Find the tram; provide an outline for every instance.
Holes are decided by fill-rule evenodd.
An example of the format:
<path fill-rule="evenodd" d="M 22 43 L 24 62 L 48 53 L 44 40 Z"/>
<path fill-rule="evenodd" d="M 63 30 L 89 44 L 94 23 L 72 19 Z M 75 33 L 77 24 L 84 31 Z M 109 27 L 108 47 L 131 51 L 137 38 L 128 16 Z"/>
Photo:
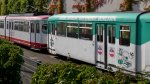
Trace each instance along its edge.
<path fill-rule="evenodd" d="M 115 71 L 119 68 L 120 68 L 126 71 L 133 72 L 139 72 L 144 70 L 146 71 L 150 71 L 150 32 L 150 13 L 145 12 L 145 13 L 122 12 L 117 12 L 115 13 L 80 13 L 62 14 L 54 15 L 48 18 L 48 28 L 50 32 L 48 36 L 48 51 L 52 54 L 58 54 L 62 55 L 79 60 L 89 63 L 93 64 L 102 69 L 107 69 L 105 70 L 111 69 Z"/>
<path fill-rule="evenodd" d="M 47 49 L 47 20 L 49 16 L 48 15 L 34 16 L 18 16 L 20 15 L 16 16 L 17 15 L 13 16 L 9 16 L 10 15 L 6 16 L 0 16 L 0 38 L 7 39 L 13 42 L 27 46 L 34 49 Z"/>

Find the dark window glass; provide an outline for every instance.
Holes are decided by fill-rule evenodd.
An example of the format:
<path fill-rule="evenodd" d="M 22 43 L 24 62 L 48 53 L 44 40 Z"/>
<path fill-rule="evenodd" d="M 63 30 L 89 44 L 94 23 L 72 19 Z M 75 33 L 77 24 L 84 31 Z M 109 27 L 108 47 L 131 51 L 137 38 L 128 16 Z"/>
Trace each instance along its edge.
<path fill-rule="evenodd" d="M 120 29 L 120 35 L 119 44 L 121 45 L 130 46 L 130 30 L 129 26 L 121 26 Z"/>
<path fill-rule="evenodd" d="M 12 21 L 12 30 L 14 30 L 14 23 Z"/>
<path fill-rule="evenodd" d="M 34 33 L 34 25 L 35 24 L 31 23 L 31 33 Z"/>
<path fill-rule="evenodd" d="M 80 32 L 79 36 L 80 38 L 81 39 L 88 40 L 92 40 L 92 24 L 82 23 L 81 22 L 79 26 Z"/>
<path fill-rule="evenodd" d="M 51 24 L 52 26 L 52 34 L 55 35 L 55 24 Z"/>
<path fill-rule="evenodd" d="M 14 24 L 14 30 L 18 30 L 19 28 L 19 23 L 16 21 Z"/>
<path fill-rule="evenodd" d="M 9 29 L 11 29 L 11 22 L 9 22 Z"/>
<path fill-rule="evenodd" d="M 40 28 L 39 23 L 36 23 L 36 33 L 40 33 Z"/>
<path fill-rule="evenodd" d="M 42 33 L 47 34 L 48 32 L 47 28 L 47 24 L 43 24 L 42 27 Z"/>
<path fill-rule="evenodd" d="M 115 44 L 115 29 L 114 25 L 110 25 L 108 26 L 109 34 L 109 43 L 111 43 Z"/>
<path fill-rule="evenodd" d="M 7 20 L 7 29 L 9 29 L 9 24 Z"/>
<path fill-rule="evenodd" d="M 60 36 L 66 36 L 66 32 L 67 24 L 63 22 L 59 22 L 57 28 L 57 35 Z"/>
<path fill-rule="evenodd" d="M 67 37 L 78 38 L 78 23 L 68 23 L 67 28 Z"/>
<path fill-rule="evenodd" d="M 0 28 L 4 28 L 4 21 L 0 21 Z"/>
<path fill-rule="evenodd" d="M 103 42 L 103 31 L 104 25 L 97 25 L 97 41 Z"/>

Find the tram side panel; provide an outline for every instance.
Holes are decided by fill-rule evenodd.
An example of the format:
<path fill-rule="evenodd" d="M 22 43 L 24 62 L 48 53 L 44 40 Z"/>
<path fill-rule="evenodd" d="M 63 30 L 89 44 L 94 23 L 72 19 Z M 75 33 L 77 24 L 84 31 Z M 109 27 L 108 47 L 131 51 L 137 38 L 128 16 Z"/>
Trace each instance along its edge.
<path fill-rule="evenodd" d="M 56 35 L 54 39 L 53 39 L 54 41 L 53 46 L 57 54 L 63 55 L 69 57 L 79 60 L 90 63 L 95 64 L 95 48 L 93 40 L 94 39 L 92 33 L 92 24 L 89 24 L 81 23 L 82 27 L 81 25 L 78 29 L 78 23 L 76 22 L 70 22 L 66 23 L 57 23 L 56 29 L 57 27 L 56 34 Z M 79 31 L 80 28 L 80 33 Z M 50 37 L 49 39 L 51 39 Z"/>
<path fill-rule="evenodd" d="M 117 51 L 117 47 L 116 47 L 118 43 L 117 36 L 117 31 L 118 33 L 117 29 L 118 31 L 116 23 L 109 23 L 106 25 L 106 29 L 107 28 L 105 32 L 107 32 L 107 38 L 104 39 L 107 39 L 106 42 L 105 46 L 108 47 L 105 49 L 107 49 L 105 53 L 107 53 L 107 59 L 106 57 L 107 61 L 106 60 L 107 63 L 107 69 L 113 69 L 111 70 L 116 71 L 115 67 L 113 66 L 117 66 L 117 53 L 116 55 Z"/>
<path fill-rule="evenodd" d="M 29 29 L 29 21 L 15 20 L 13 22 L 14 27 L 12 33 L 12 40 L 13 42 L 27 46 L 31 45 L 29 43 L 29 38 L 30 40 L 29 36 L 30 38 Z"/>
<path fill-rule="evenodd" d="M 10 22 L 6 21 L 6 29 L 5 27 L 6 31 L 6 39 L 9 40 L 10 40 L 10 32 L 9 27 L 9 23 Z"/>
<path fill-rule="evenodd" d="M 138 63 L 137 67 L 137 71 L 141 71 L 139 72 L 144 71 L 148 71 L 149 73 L 150 69 L 150 32 L 149 34 L 150 30 L 150 27 L 149 29 L 150 25 L 150 22 L 148 21 L 144 21 L 142 18 L 140 21 L 140 26 L 139 24 L 140 28 L 138 32 L 139 35 L 138 40 L 139 38 L 137 47 L 138 49 L 138 58 L 137 63 Z"/>
<path fill-rule="evenodd" d="M 0 21 L 0 37 L 1 39 L 5 39 L 5 21 L 6 20 L 2 19 Z"/>
<path fill-rule="evenodd" d="M 129 23 L 120 23 L 119 26 L 118 30 L 119 28 L 118 40 L 118 44 L 116 56 L 117 56 L 117 65 L 123 69 L 128 71 L 135 72 L 136 72 L 136 56 L 137 58 L 136 49 L 136 31 L 137 33 L 136 23 L 131 23 L 127 22 Z"/>
<path fill-rule="evenodd" d="M 41 48 L 46 49 L 47 49 L 48 45 L 47 47 L 48 35 L 48 26 L 47 28 L 48 24 L 47 26 L 47 20 L 42 20 L 41 23 L 41 28 L 40 29 L 41 33 L 40 31 L 41 35 Z"/>

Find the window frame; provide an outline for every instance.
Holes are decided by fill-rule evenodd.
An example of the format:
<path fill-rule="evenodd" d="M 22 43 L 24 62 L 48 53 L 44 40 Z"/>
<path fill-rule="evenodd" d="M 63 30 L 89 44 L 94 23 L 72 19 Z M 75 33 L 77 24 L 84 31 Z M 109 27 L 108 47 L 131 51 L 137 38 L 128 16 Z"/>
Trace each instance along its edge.
<path fill-rule="evenodd" d="M 97 41 L 102 42 L 104 41 L 104 29 L 105 25 L 103 24 L 96 24 L 97 28 Z M 99 26 L 100 26 L 100 27 L 99 28 Z M 101 26 L 102 26 L 102 27 L 101 28 Z M 103 31 L 100 31 L 101 30 Z"/>
<path fill-rule="evenodd" d="M 79 38 L 79 23 L 78 22 L 66 22 L 67 23 L 67 26 L 66 26 L 66 34 L 67 34 L 66 36 L 70 38 L 76 38 L 77 39 Z M 74 33 L 72 31 L 71 32 L 68 32 L 71 27 L 72 29 L 78 29 L 76 30 L 77 32 Z M 73 26 L 71 25 L 68 26 L 68 24 L 77 24 L 77 26 L 74 26 L 74 25 Z M 68 36 L 69 35 L 69 36 Z"/>
<path fill-rule="evenodd" d="M 48 34 L 48 24 L 44 24 L 44 22 L 41 27 L 41 30 L 42 34 Z M 46 30 L 45 28 L 46 26 Z"/>
<path fill-rule="evenodd" d="M 130 46 L 131 33 L 131 26 L 129 25 L 120 25 L 119 32 L 119 45 L 124 46 Z M 127 44 L 123 43 L 126 41 L 121 42 L 123 41 L 121 40 L 125 40 L 125 38 L 121 38 L 122 36 L 122 32 L 129 32 L 128 38 L 129 36 L 128 40 L 130 40 L 125 42 L 129 42 Z M 128 30 L 124 29 L 125 30 L 120 29 L 123 27 L 128 27 Z"/>
<path fill-rule="evenodd" d="M 116 42 L 116 25 L 114 24 L 108 24 L 107 28 L 108 30 L 108 43 L 111 44 L 115 44 Z M 114 31 L 115 32 L 110 34 L 110 30 L 112 27 L 112 31 Z M 108 28 L 110 27 L 111 25 L 111 28 Z M 115 30 L 113 30 L 113 29 L 114 29 Z M 110 41 L 110 39 L 111 39 L 111 40 Z"/>
<path fill-rule="evenodd" d="M 79 25 L 78 26 L 79 26 L 79 39 L 82 39 L 82 40 L 89 40 L 89 41 L 92 41 L 93 40 L 93 28 L 92 27 L 93 27 L 93 23 L 92 22 L 79 22 Z M 82 33 L 82 29 L 87 29 L 90 30 L 90 32 L 91 34 L 87 34 L 87 35 L 86 34 L 81 34 Z M 91 35 L 91 37 L 84 37 L 88 35 L 90 36 Z M 80 26 L 82 24 L 86 25 L 83 27 L 83 26 Z M 87 26 L 87 24 L 90 25 L 90 26 Z M 90 26 L 91 26 L 91 27 Z"/>
<path fill-rule="evenodd" d="M 57 34 L 58 36 L 67 37 L 67 27 L 68 23 L 66 22 L 61 21 L 57 22 Z M 59 29 L 60 26 L 59 25 L 60 23 L 63 24 L 64 27 L 62 27 L 66 30 L 62 31 L 59 31 L 60 27 Z M 65 25 L 64 26 L 64 24 L 65 24 Z M 52 29 L 52 31 L 53 31 L 53 30 Z"/>

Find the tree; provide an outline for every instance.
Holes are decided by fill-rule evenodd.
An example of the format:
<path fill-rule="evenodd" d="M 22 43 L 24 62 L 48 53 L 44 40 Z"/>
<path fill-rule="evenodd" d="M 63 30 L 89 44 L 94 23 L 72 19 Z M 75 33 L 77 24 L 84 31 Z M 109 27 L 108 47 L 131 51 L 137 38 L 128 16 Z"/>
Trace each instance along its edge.
<path fill-rule="evenodd" d="M 14 8 L 13 10 L 14 6 L 13 8 L 14 4 L 14 0 L 8 0 L 7 8 L 9 12 L 9 14 L 14 13 Z"/>
<path fill-rule="evenodd" d="M 0 39 L 0 77 L 1 81 L 0 79 L 0 84 L 19 84 L 21 76 L 20 78 L 20 73 L 21 63 L 22 65 L 24 61 L 23 60 L 22 55 L 23 57 L 23 52 L 21 48 L 12 44 L 12 43 L 7 42 L 9 41 L 1 41 Z"/>
<path fill-rule="evenodd" d="M 27 0 L 27 12 L 31 13 L 35 10 L 34 5 L 34 0 Z"/>
<path fill-rule="evenodd" d="M 27 8 L 28 0 L 20 0 L 20 13 L 24 13 L 27 12 Z"/>
<path fill-rule="evenodd" d="M 8 14 L 7 3 L 8 5 L 8 0 L 1 0 L 1 15 L 5 15 Z"/>
<path fill-rule="evenodd" d="M 1 0 L 0 5 L 0 13 L 1 15 L 5 15 L 15 13 L 24 13 L 29 12 L 27 13 L 32 13 L 36 11 L 40 12 L 44 12 L 47 13 L 47 10 L 48 0 Z"/>
<path fill-rule="evenodd" d="M 34 0 L 35 9 L 39 12 L 47 12 L 48 0 Z"/>

